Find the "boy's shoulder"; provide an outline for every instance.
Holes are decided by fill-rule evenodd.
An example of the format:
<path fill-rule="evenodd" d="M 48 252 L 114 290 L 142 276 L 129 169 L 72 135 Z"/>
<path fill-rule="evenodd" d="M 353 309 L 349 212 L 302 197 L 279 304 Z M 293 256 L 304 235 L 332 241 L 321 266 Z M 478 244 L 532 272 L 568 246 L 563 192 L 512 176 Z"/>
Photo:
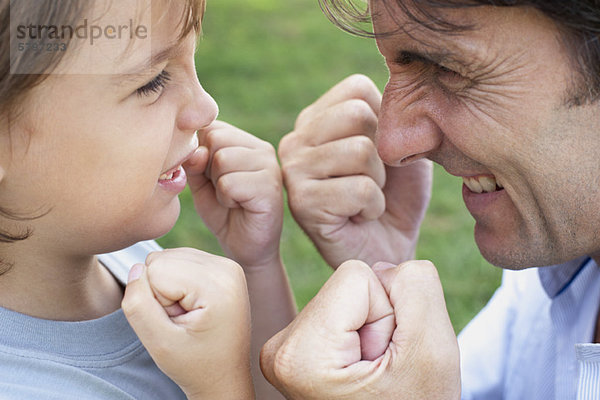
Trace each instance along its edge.
<path fill-rule="evenodd" d="M 132 266 L 137 263 L 144 263 L 148 254 L 154 251 L 161 251 L 162 247 L 154 240 L 150 240 L 146 241 L 142 241 L 124 249 L 109 253 L 98 255 L 100 261 L 115 277 L 122 285 L 126 285 L 129 271 Z"/>

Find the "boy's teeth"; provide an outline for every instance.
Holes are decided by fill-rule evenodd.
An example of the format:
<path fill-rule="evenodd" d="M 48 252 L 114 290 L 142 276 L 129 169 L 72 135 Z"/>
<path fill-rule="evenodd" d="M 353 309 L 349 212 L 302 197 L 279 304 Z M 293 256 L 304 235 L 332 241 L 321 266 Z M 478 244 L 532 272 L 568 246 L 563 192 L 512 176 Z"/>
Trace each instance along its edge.
<path fill-rule="evenodd" d="M 169 180 L 173 178 L 174 173 L 169 173 L 171 174 L 162 174 L 159 178 L 159 180 Z"/>
<path fill-rule="evenodd" d="M 486 193 L 493 192 L 499 189 L 503 189 L 503 186 L 497 182 L 495 178 L 491 176 L 481 176 L 477 177 L 463 177 L 463 181 L 467 188 L 473 192 L 477 193 L 481 193 L 486 192 Z"/>

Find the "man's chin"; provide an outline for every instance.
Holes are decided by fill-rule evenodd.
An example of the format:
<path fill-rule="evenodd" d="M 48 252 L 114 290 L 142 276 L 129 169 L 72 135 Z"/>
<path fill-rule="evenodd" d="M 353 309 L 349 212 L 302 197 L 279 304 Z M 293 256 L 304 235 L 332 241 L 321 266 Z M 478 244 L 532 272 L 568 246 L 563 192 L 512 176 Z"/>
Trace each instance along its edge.
<path fill-rule="evenodd" d="M 481 254 L 486 261 L 495 266 L 500 268 L 514 270 L 520 270 L 540 265 L 535 260 L 535 256 L 523 246 L 512 244 L 508 237 L 501 235 L 495 236 L 485 232 L 476 225 L 475 230 L 475 240 Z"/>

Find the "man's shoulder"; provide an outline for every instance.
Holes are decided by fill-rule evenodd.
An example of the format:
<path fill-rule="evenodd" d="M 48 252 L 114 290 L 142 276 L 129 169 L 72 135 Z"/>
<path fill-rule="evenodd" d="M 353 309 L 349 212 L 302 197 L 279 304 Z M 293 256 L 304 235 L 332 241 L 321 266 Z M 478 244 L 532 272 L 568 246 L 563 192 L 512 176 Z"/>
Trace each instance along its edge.
<path fill-rule="evenodd" d="M 162 250 L 162 248 L 155 240 L 145 241 L 139 242 L 129 247 L 114 252 L 98 255 L 98 258 L 103 265 L 112 273 L 121 284 L 125 285 L 127 281 L 127 277 L 130 269 L 135 263 L 144 263 L 146 258 L 149 253 Z"/>

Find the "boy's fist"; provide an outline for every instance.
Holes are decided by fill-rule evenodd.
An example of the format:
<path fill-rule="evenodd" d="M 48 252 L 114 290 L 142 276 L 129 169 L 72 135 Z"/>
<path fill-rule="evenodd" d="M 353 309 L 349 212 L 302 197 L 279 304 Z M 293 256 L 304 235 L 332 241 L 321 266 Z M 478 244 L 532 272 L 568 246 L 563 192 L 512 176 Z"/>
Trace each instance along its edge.
<path fill-rule="evenodd" d="M 281 173 L 275 151 L 272 145 L 240 129 L 221 121 L 216 121 L 209 126 L 198 132 L 199 141 L 201 146 L 197 154 L 184 164 L 196 210 L 207 226 L 217 237 L 226 255 L 235 260 L 246 269 L 279 261 L 279 243 L 283 220 L 283 197 Z"/>
<path fill-rule="evenodd" d="M 244 274 L 239 265 L 228 259 L 193 249 L 181 248 L 152 253 L 147 257 L 145 265 L 137 263 L 132 269 L 122 305 L 124 311 L 131 325 L 159 367 L 184 390 L 188 398 L 235 399 L 250 399 L 254 397 L 249 365 L 250 327 L 249 303 Z"/>

